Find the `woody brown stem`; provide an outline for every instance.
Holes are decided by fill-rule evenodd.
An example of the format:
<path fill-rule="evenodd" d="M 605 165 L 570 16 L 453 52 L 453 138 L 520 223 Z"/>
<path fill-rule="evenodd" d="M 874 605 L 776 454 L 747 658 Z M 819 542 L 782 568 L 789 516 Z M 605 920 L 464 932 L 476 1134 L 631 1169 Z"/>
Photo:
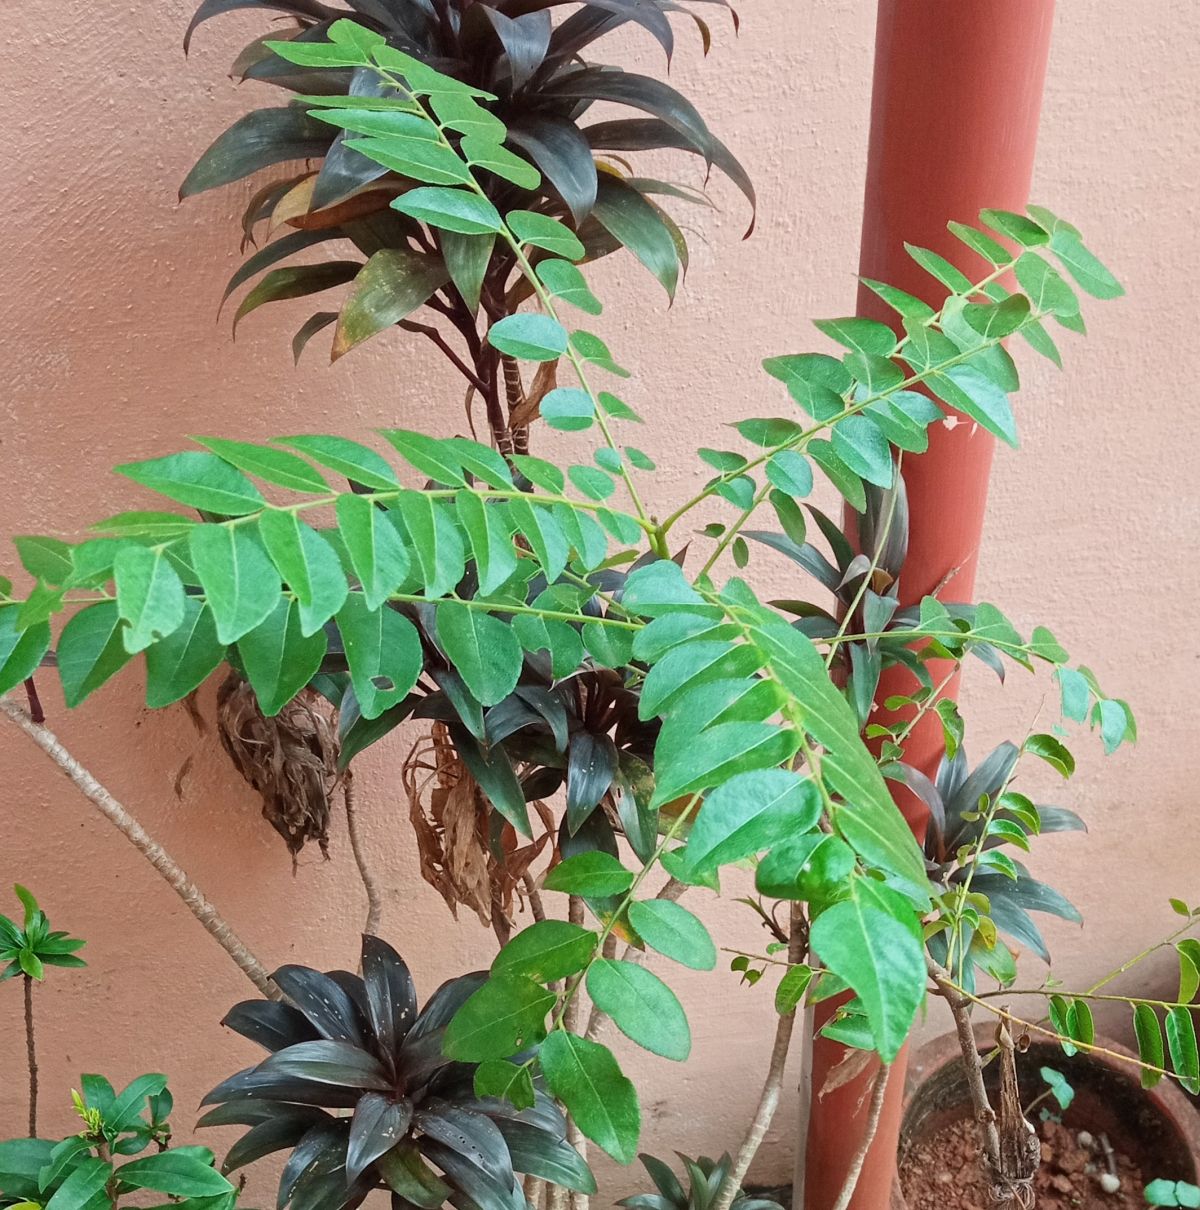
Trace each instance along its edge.
<path fill-rule="evenodd" d="M 38 1069 L 34 1025 L 32 992 L 33 980 L 28 974 L 23 974 L 24 992 L 24 1014 L 26 1037 L 27 1061 L 29 1081 L 29 1103 L 28 1120 L 29 1138 L 37 1138 Z"/>
<path fill-rule="evenodd" d="M 347 829 L 354 860 L 367 897 L 368 907 L 364 928 L 366 935 L 378 936 L 382 913 L 382 896 L 367 857 L 367 849 L 359 830 L 356 793 L 352 775 L 348 769 L 343 778 L 342 788 L 347 820 Z"/>
<path fill-rule="evenodd" d="M 267 970 L 178 864 L 142 827 L 121 803 L 71 754 L 48 728 L 39 725 L 8 696 L 0 699 L 0 712 L 7 716 L 135 847 L 150 863 L 180 897 L 193 915 L 263 995 L 271 999 L 281 999 L 283 995 L 271 979 Z"/>

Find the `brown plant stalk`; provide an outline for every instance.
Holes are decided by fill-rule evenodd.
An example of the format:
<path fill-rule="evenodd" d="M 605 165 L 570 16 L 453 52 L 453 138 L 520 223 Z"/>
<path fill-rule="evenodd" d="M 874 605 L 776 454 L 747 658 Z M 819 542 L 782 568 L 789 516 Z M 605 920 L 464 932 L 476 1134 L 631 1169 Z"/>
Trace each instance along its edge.
<path fill-rule="evenodd" d="M 24 1014 L 26 1037 L 27 1061 L 29 1080 L 29 1105 L 28 1116 L 29 1138 L 37 1138 L 38 1069 L 34 1025 L 32 992 L 33 980 L 28 974 L 23 974 L 24 992 Z"/>
<path fill-rule="evenodd" d="M 745 1178 L 751 1163 L 766 1135 L 779 1103 L 787 1056 L 794 1028 L 796 1012 L 794 1008 L 791 1012 L 780 1014 L 768 1067 L 761 1094 L 749 1128 L 733 1164 L 722 1183 L 709 1210 L 729 1210 Z M 804 960 L 807 934 L 801 904 L 792 903 L 789 931 L 789 963 L 798 964 Z"/>

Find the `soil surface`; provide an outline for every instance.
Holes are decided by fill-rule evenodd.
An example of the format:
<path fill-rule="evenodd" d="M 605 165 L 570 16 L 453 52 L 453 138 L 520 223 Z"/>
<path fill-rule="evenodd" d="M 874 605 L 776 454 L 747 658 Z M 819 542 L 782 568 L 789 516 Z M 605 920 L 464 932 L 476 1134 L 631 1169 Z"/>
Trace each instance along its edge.
<path fill-rule="evenodd" d="M 1079 1145 L 1077 1132 L 1051 1120 L 1040 1123 L 1039 1132 L 1042 1139 L 1042 1164 L 1035 1181 L 1037 1210 L 1145 1210 L 1143 1175 L 1136 1166 L 1118 1150 L 1114 1155 L 1121 1184 L 1120 1191 L 1108 1195 L 1099 1186 L 1097 1172 L 1106 1170 L 1102 1156 Z M 901 1162 L 900 1179 L 909 1210 L 990 1210 L 992 1204 L 979 1159 L 979 1138 L 974 1122 L 962 1121 L 949 1126 L 928 1140 L 911 1148 Z"/>

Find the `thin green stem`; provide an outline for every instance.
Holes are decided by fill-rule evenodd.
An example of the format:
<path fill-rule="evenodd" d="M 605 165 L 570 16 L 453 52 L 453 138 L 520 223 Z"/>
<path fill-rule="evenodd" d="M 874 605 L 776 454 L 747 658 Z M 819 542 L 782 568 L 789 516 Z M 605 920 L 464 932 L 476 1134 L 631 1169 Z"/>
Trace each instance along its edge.
<path fill-rule="evenodd" d="M 746 523 L 770 492 L 772 485 L 768 482 L 756 491 L 750 503 L 724 533 L 698 575 L 703 576 L 710 572 L 722 554 L 736 538 Z"/>
<path fill-rule="evenodd" d="M 664 834 L 661 840 L 642 867 L 636 874 L 632 883 L 598 935 L 591 957 L 587 964 L 566 990 L 550 1026 L 551 1031 L 561 1027 L 569 1007 L 584 981 L 591 966 L 603 952 L 605 943 L 624 914 L 647 876 L 658 863 L 667 846 L 675 839 L 695 809 L 701 798 L 701 792 L 696 792 L 690 799 Z"/>
<path fill-rule="evenodd" d="M 848 417 L 856 414 L 873 404 L 918 385 L 933 377 L 968 361 L 986 349 L 999 344 L 999 340 L 993 340 L 907 376 L 902 382 L 847 404 L 844 409 L 783 442 L 767 449 L 734 471 L 727 472 L 717 477 L 667 517 L 659 526 L 659 532 L 665 536 L 680 519 L 698 505 L 712 496 L 723 484 L 746 474 L 767 462 L 778 453 L 787 450 L 802 451 L 812 439 Z M 1032 312 L 1010 335 L 1015 334 L 1046 316 L 1047 312 Z M 990 283 L 996 275 L 991 275 L 984 281 Z"/>

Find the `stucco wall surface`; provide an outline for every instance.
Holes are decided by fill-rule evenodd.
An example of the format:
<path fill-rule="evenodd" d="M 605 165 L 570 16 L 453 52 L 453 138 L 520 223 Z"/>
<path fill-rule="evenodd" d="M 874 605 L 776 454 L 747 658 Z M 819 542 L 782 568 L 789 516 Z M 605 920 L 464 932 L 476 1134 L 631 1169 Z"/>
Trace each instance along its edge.
<path fill-rule="evenodd" d="M 1171 927 L 1167 893 L 1200 900 L 1195 833 L 1194 699 L 1200 415 L 1193 393 L 1198 8 L 1186 0 L 1069 0 L 1058 11 L 1036 179 L 1035 196 L 1077 223 L 1129 286 L 1126 301 L 1089 309 L 1090 339 L 1068 341 L 1066 374 L 1026 362 L 1021 451 L 998 455 L 979 588 L 1025 627 L 1042 621 L 1139 711 L 1141 743 L 1105 762 L 1095 741 L 1081 744 L 1081 772 L 1064 787 L 1047 768 L 1022 777 L 1023 788 L 1083 812 L 1092 833 L 1040 842 L 1033 867 L 1077 901 L 1088 927 L 1048 929 L 1062 978 L 1087 982 Z M 189 0 L 75 5 L 32 0 L 5 9 L 0 147 L 0 327 L 6 347 L 0 401 L 0 533 L 75 532 L 97 516 L 136 505 L 137 492 L 108 472 L 113 463 L 177 450 L 190 432 L 257 439 L 304 430 L 359 435 L 400 422 L 446 433 L 462 428 L 462 389 L 428 350 L 396 332 L 329 367 L 314 353 L 294 370 L 287 341 L 309 311 L 303 301 L 254 314 L 233 341 L 215 306 L 238 257 L 236 224 L 249 184 L 176 205 L 176 187 L 203 146 L 255 100 L 226 79 L 228 61 L 263 23 L 238 15 L 205 26 L 186 61 L 179 48 Z M 752 0 L 738 40 L 723 30 L 705 61 L 683 27 L 673 77 L 744 159 L 762 194 L 759 233 L 743 244 L 744 207 L 724 181 L 713 187 L 722 212 L 685 215 L 695 237 L 688 285 L 670 311 L 653 281 L 629 260 L 605 262 L 595 276 L 608 310 L 596 326 L 637 374 L 628 399 L 655 421 L 640 443 L 659 461 L 653 492 L 668 510 L 704 478 L 694 446 L 720 443 L 723 422 L 788 405 L 757 366 L 763 356 L 822 346 L 807 318 L 844 313 L 853 304 L 873 36 L 873 6 L 865 0 Z M 201 1093 L 254 1055 L 216 1022 L 250 988 L 141 858 L 19 735 L 0 728 L 0 889 L 18 880 L 34 887 L 57 924 L 89 938 L 87 970 L 62 973 L 38 991 L 45 1126 L 69 1131 L 68 1090 L 85 1070 L 123 1081 L 146 1069 L 170 1073 L 184 1130 Z M 340 818 L 335 821 L 330 862 L 306 850 L 296 871 L 209 731 L 201 735 L 182 707 L 151 715 L 142 706 L 140 674 L 132 669 L 70 716 L 44 677 L 52 725 L 206 890 L 267 963 L 350 964 L 364 909 Z M 735 1144 L 755 1098 L 770 1042 L 770 990 L 741 988 L 728 971 L 699 975 L 670 973 L 693 1018 L 695 1054 L 681 1066 L 621 1048 L 643 1093 L 649 1149 L 716 1153 Z M 398 783 L 401 738 L 362 760 L 359 797 L 386 895 L 385 932 L 412 963 L 420 991 L 490 960 L 493 939 L 469 919 L 458 923 L 420 878 Z M 1052 687 L 1013 675 L 1005 688 L 973 668 L 963 694 L 975 754 L 1028 727 Z M 18 986 L 0 986 L 0 1136 L 21 1132 L 25 1112 Z M 731 892 L 702 906 L 722 944 L 756 946 L 762 937 Z M 776 1180 L 789 1172 L 795 1118 L 790 1097 L 771 1132 L 755 1175 Z M 753 567 L 772 593 L 794 595 L 789 567 L 758 556 Z M 617 48 L 627 61 L 660 70 L 649 41 L 631 36 Z M 603 1168 L 603 1201 L 632 1191 L 637 1174 Z M 1164 995 L 1172 974 L 1166 961 L 1147 970 L 1145 993 Z M 251 1205 L 271 1197 L 267 1176 L 251 1176 Z M 665 164 L 699 184 L 695 163 Z M 199 701 L 211 724 L 213 685 Z M 546 450 L 570 439 L 538 433 Z"/>

